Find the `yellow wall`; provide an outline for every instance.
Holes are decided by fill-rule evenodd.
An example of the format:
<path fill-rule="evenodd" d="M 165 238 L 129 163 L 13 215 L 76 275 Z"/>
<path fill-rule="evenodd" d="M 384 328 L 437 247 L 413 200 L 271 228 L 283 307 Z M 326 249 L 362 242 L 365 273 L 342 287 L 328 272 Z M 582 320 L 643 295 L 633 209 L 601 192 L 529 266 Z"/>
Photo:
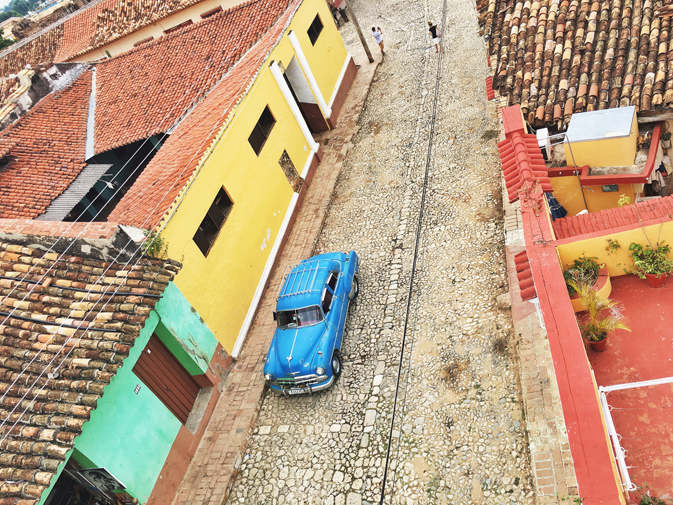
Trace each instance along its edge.
<path fill-rule="evenodd" d="M 564 150 L 568 166 L 582 166 L 587 165 L 591 167 L 606 166 L 626 166 L 634 164 L 637 147 L 638 127 L 635 113 L 631 129 L 631 133 L 629 137 L 589 141 L 583 142 L 572 142 L 570 150 L 567 143 L 564 143 Z"/>
<path fill-rule="evenodd" d="M 293 29 L 298 39 L 321 92 L 325 101 L 329 105 L 330 100 L 347 55 L 347 51 L 333 21 L 332 15 L 326 2 L 322 1 L 317 3 L 311 2 L 318 9 L 300 9 L 292 23 Z M 307 33 L 308 28 L 314 20 L 316 13 L 319 15 L 324 27 L 314 47 L 311 43 Z"/>
<path fill-rule="evenodd" d="M 149 37 L 158 38 L 164 35 L 164 31 L 191 19 L 194 24 L 202 21 L 201 14 L 205 13 L 220 6 L 225 10 L 243 2 L 245 0 L 204 0 L 200 2 L 130 34 L 98 48 L 85 54 L 79 56 L 67 61 L 78 62 L 88 62 L 98 60 L 107 56 L 105 52 L 107 50 L 111 56 L 115 56 L 133 49 L 135 43 L 148 39 Z"/>
<path fill-rule="evenodd" d="M 271 55 L 253 86 L 215 146 L 198 177 L 162 234 L 169 244 L 168 255 L 183 262 L 183 268 L 174 282 L 207 323 L 227 352 L 231 353 L 275 241 L 280 240 L 279 230 L 294 194 L 278 162 L 285 149 L 288 153 L 300 175 L 311 151 L 269 68 L 269 62 L 273 60 L 289 65 L 294 53 L 286 33 Z M 197 228 L 221 187 L 225 188 L 234 203 L 232 210 L 206 258 L 192 240 Z M 277 121 L 258 158 L 249 144 L 248 138 L 263 110 L 267 104 Z M 318 10 L 322 13 L 325 2 L 321 0 L 305 0 L 291 23 L 290 29 L 305 33 Z M 324 57 L 321 64 L 312 68 L 315 77 L 333 89 L 344 60 Z M 333 22 L 326 23 L 319 39 L 326 39 L 324 47 L 336 47 L 341 40 Z M 329 84 L 323 73 L 332 74 L 334 83 Z M 305 51 L 308 39 L 298 38 Z"/>
<path fill-rule="evenodd" d="M 568 214 L 574 216 L 586 208 L 582 196 L 580 184 L 577 176 L 567 176 L 565 177 L 554 177 L 550 178 L 553 190 L 553 195 L 566 210 Z"/>
<path fill-rule="evenodd" d="M 630 243 L 636 242 L 642 245 L 648 244 L 642 229 L 638 228 L 618 233 L 608 233 L 604 236 L 582 240 L 567 244 L 558 245 L 557 249 L 564 270 L 573 264 L 574 260 L 578 258 L 584 254 L 589 257 L 597 257 L 598 263 L 606 263 L 611 277 L 625 275 L 624 268 L 629 268 L 632 264 L 628 250 Z M 673 221 L 669 221 L 661 225 L 653 225 L 644 228 L 650 240 L 656 247 L 657 239 L 673 246 Z M 621 247 L 616 253 L 609 254 L 606 250 L 607 244 L 607 238 L 618 241 Z"/>
<path fill-rule="evenodd" d="M 631 202 L 635 202 L 635 195 L 632 184 L 628 184 L 618 185 L 618 191 L 614 192 L 603 192 L 601 185 L 597 186 L 587 186 L 581 188 L 577 176 L 568 176 L 564 177 L 556 177 L 550 178 L 553 189 L 553 193 L 556 198 L 563 206 L 568 211 L 569 215 L 577 215 L 580 211 L 585 209 L 585 204 L 584 200 L 586 199 L 587 210 L 591 213 L 607 209 L 618 207 L 618 201 L 623 194 L 631 198 Z M 582 188 L 584 192 L 584 199 L 582 196 Z"/>

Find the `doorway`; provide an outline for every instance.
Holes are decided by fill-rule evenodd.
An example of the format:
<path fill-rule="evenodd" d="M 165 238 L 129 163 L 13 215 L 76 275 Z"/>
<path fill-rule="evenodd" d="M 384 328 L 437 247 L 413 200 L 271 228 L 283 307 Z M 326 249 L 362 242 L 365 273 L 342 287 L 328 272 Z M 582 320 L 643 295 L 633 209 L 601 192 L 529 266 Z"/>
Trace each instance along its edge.
<path fill-rule="evenodd" d="M 293 57 L 284 74 L 285 79 L 298 105 L 302 115 L 312 133 L 320 133 L 329 129 L 321 110 L 314 97 L 312 91 L 296 58 L 297 57 Z"/>

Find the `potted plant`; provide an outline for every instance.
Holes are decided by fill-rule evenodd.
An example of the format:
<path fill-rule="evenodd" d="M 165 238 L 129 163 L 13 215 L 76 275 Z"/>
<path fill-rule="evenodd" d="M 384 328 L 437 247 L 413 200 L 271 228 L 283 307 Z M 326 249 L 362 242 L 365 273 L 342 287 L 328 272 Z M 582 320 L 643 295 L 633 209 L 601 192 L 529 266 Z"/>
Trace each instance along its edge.
<path fill-rule="evenodd" d="M 637 243 L 630 243 L 629 250 L 633 262 L 633 266 L 625 271 L 636 275 L 642 279 L 646 279 L 649 286 L 654 288 L 661 287 L 665 284 L 667 275 L 673 271 L 673 262 L 668 256 L 671 250 L 670 246 L 661 241 L 655 249 L 650 245 L 643 246 Z"/>
<path fill-rule="evenodd" d="M 564 278 L 574 311 L 577 312 L 587 310 L 573 287 L 573 283 L 578 284 L 585 283 L 590 286 L 594 286 L 602 295 L 608 296 L 611 289 L 608 270 L 606 265 L 599 265 L 594 257 L 581 256 L 580 258 L 575 259 L 573 265 L 564 271 Z"/>
<path fill-rule="evenodd" d="M 573 287 L 578 294 L 586 308 L 586 314 L 578 320 L 581 332 L 584 339 L 588 341 L 590 346 L 594 351 L 599 352 L 606 350 L 608 337 L 609 333 L 617 329 L 622 329 L 627 331 L 631 331 L 625 323 L 625 317 L 617 310 L 617 303 L 609 298 L 604 298 L 599 294 L 597 290 L 587 283 L 577 283 L 571 281 Z"/>

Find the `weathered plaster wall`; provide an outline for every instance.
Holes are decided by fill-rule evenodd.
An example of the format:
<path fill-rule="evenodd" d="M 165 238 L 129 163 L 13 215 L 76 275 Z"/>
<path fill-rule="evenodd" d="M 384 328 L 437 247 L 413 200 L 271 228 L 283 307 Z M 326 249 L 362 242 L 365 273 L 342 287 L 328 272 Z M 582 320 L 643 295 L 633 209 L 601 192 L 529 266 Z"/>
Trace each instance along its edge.
<path fill-rule="evenodd" d="M 152 312 L 123 365 L 106 388 L 102 397 L 75 443 L 77 461 L 85 467 L 105 467 L 126 485 L 129 493 L 143 503 L 149 498 L 166 459 L 183 425 L 132 371 L 134 366 L 154 331 L 192 375 L 204 374 L 217 346 L 217 340 L 177 287 L 172 282 L 165 291 L 163 297 Z"/>
<path fill-rule="evenodd" d="M 176 280 L 176 284 L 206 321 L 226 351 L 231 354 L 274 244 L 284 238 L 278 235 L 294 194 L 278 162 L 286 150 L 298 173 L 303 171 L 311 150 L 266 63 L 233 118 L 213 149 L 202 170 L 162 234 L 168 243 L 168 257 L 180 259 L 184 266 Z M 346 58 L 346 50 L 323 0 L 306 0 L 299 8 L 288 29 L 295 31 L 307 56 L 311 54 L 312 70 L 328 102 Z M 233 208 L 206 258 L 192 240 L 197 229 L 222 186 L 233 202 Z M 276 122 L 258 157 L 248 142 L 249 136 L 267 104 Z M 295 54 L 286 33 L 267 61 L 275 60 L 287 67 Z M 315 47 L 309 42 L 307 31 L 318 11 L 323 19 L 324 27 Z"/>

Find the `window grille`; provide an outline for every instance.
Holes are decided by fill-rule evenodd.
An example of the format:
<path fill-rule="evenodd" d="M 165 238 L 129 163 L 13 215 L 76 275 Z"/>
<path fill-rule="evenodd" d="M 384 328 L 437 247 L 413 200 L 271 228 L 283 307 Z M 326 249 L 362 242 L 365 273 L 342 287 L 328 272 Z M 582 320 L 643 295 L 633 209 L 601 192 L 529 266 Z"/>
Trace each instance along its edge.
<path fill-rule="evenodd" d="M 233 205 L 233 203 L 223 188 L 221 188 L 216 198 L 198 228 L 193 238 L 194 241 L 206 258 Z"/>
<path fill-rule="evenodd" d="M 313 46 L 316 42 L 323 28 L 323 24 L 320 19 L 319 15 L 316 15 L 308 30 L 308 36 Z"/>
<path fill-rule="evenodd" d="M 248 139 L 251 146 L 257 155 L 258 157 L 276 122 L 268 106 L 266 106 L 260 118 L 254 128 Z"/>

